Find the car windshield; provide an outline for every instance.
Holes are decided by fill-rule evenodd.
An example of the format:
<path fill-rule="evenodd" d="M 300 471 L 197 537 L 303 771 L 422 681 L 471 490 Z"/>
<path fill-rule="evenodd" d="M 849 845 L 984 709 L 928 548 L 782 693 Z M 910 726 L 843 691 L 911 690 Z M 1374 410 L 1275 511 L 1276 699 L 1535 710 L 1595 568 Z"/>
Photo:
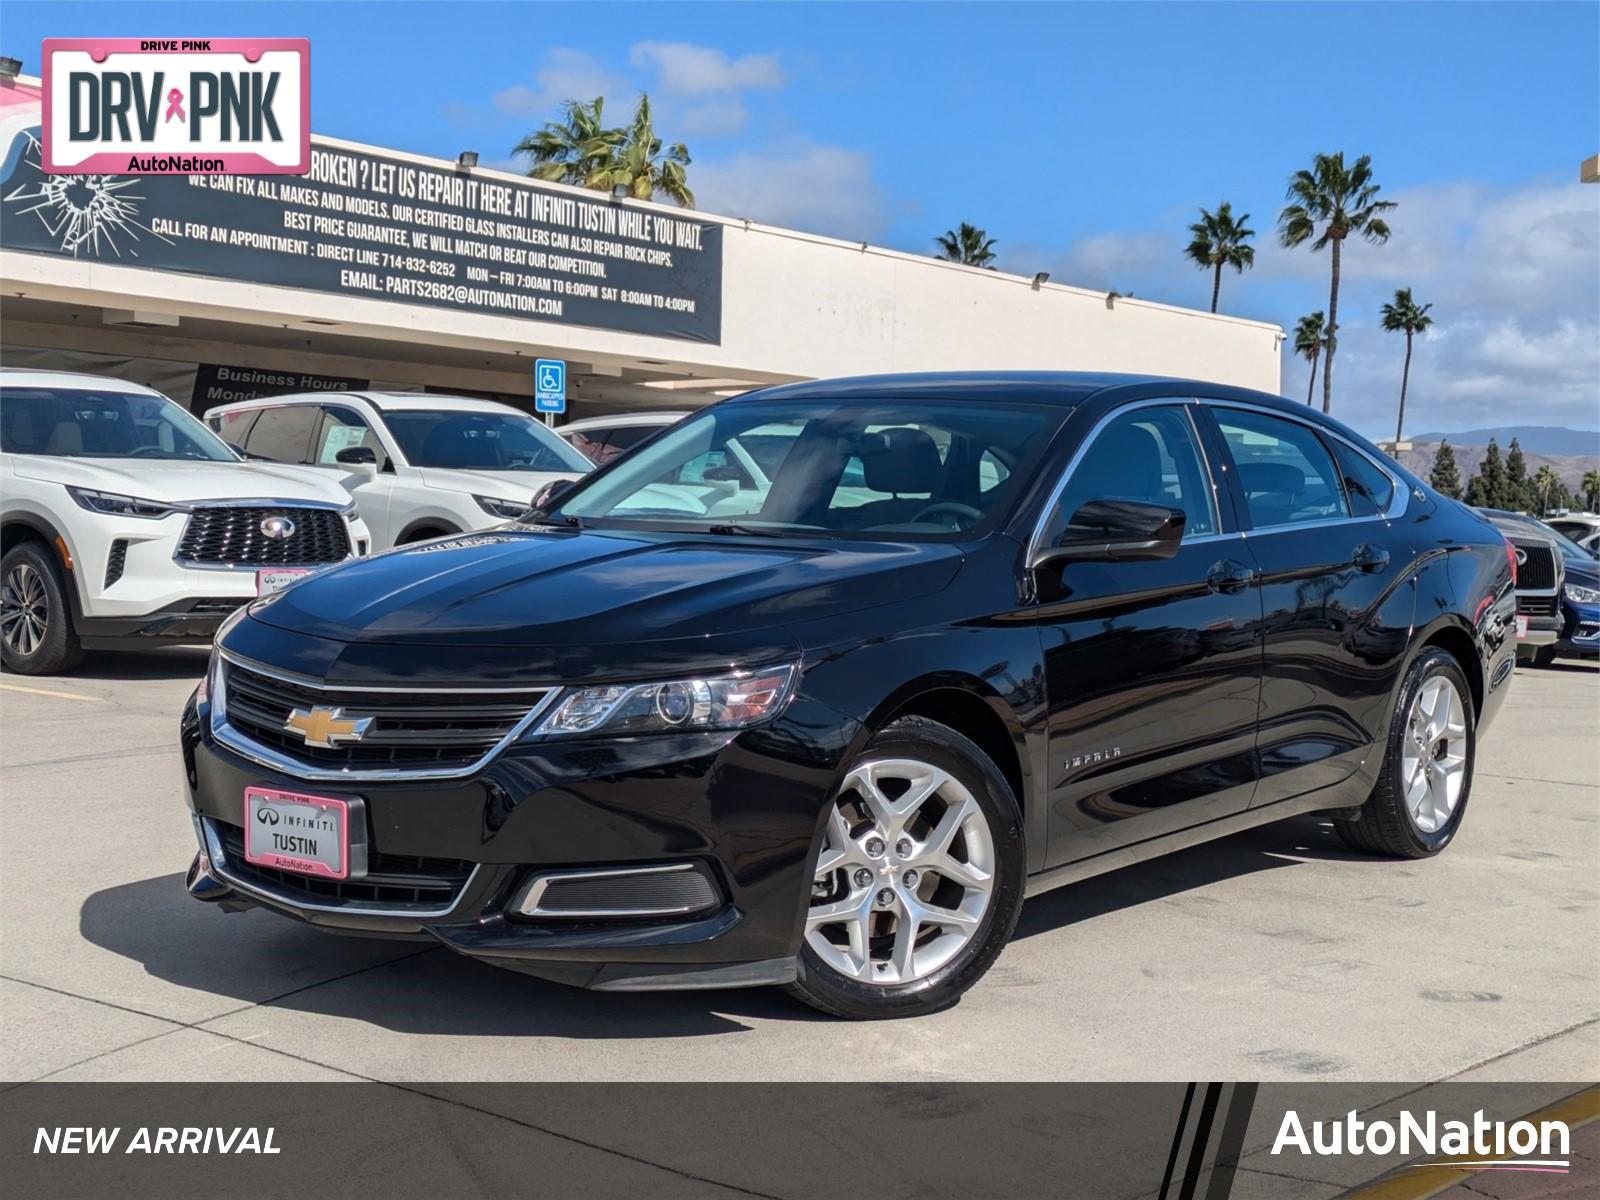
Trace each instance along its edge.
<path fill-rule="evenodd" d="M 0 405 L 0 448 L 8 453 L 68 457 L 168 460 L 238 461 L 238 456 L 197 418 L 166 397 L 148 394 L 80 389 L 6 387 Z"/>
<path fill-rule="evenodd" d="M 1596 559 L 1596 553 L 1586 548 L 1558 530 L 1546 525 L 1540 530 L 1555 541 L 1562 556 L 1569 561 L 1577 561 L 1585 563 L 1593 563 Z"/>
<path fill-rule="evenodd" d="M 586 473 L 593 466 L 584 456 L 535 419 L 519 413 L 463 410 L 401 410 L 385 412 L 385 421 L 410 465 L 418 467 L 564 473 Z"/>
<path fill-rule="evenodd" d="M 873 401 L 833 403 L 774 401 L 735 401 L 702 411 L 580 486 L 549 513 L 531 515 L 532 520 L 572 521 L 583 525 L 700 530 L 715 533 L 818 535 L 888 540 L 946 540 L 988 531 L 1008 510 L 1068 410 L 1054 406 L 987 402 Z"/>

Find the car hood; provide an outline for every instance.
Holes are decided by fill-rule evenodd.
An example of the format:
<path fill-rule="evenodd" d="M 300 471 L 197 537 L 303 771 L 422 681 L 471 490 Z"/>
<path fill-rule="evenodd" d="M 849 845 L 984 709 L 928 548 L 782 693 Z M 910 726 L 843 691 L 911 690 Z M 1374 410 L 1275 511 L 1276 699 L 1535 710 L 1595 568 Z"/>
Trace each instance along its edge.
<path fill-rule="evenodd" d="M 1565 559 L 1565 581 L 1593 589 L 1600 589 L 1600 562 L 1581 562 L 1570 559 Z"/>
<path fill-rule="evenodd" d="M 677 639 L 703 643 L 886 604 L 946 588 L 962 563 L 956 546 L 831 542 L 796 542 L 683 535 L 503 528 L 408 546 L 315 575 L 255 609 L 256 621 L 332 642 L 494 647 L 634 646 Z"/>
<path fill-rule="evenodd" d="M 80 457 L 17 456 L 14 470 L 21 477 L 171 503 L 226 499 L 255 499 L 312 500 L 344 505 L 350 502 L 349 494 L 333 480 L 310 468 L 251 462 L 209 462 L 190 460 L 135 460 Z"/>
<path fill-rule="evenodd" d="M 461 470 L 429 467 L 418 469 L 421 480 L 427 486 L 457 493 L 483 495 L 530 504 L 535 493 L 554 479 L 577 479 L 587 472 L 577 468 L 560 472 L 509 470 Z"/>

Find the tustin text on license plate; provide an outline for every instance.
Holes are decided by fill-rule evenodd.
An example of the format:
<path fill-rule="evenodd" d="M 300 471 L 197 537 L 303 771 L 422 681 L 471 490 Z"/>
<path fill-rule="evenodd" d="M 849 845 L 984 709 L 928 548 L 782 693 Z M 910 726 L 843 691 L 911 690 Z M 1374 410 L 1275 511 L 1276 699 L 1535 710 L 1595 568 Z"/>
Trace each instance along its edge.
<path fill-rule="evenodd" d="M 251 863 L 323 878 L 344 879 L 349 875 L 349 803 L 345 800 L 250 786 L 244 792 L 245 859 Z"/>

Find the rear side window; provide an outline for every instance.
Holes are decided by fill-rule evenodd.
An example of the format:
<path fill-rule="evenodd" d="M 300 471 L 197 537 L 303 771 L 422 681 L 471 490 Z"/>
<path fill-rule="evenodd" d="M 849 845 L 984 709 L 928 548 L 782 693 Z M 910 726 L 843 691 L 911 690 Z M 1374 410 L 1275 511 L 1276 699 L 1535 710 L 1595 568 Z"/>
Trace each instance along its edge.
<path fill-rule="evenodd" d="M 1386 513 L 1394 496 L 1394 485 L 1392 479 L 1366 456 L 1341 442 L 1329 440 L 1341 473 L 1352 516 L 1369 517 Z"/>
<path fill-rule="evenodd" d="M 378 437 L 359 413 L 343 406 L 329 406 L 324 411 L 324 420 L 317 437 L 316 464 L 326 466 L 337 465 L 337 454 L 347 448 L 364 447 L 374 451 L 380 469 L 388 467 L 388 457 Z"/>
<path fill-rule="evenodd" d="M 275 462 L 298 464 L 310 462 L 309 452 L 313 431 L 318 423 L 321 411 L 314 403 L 263 409 L 249 433 L 245 448 L 248 454 Z"/>
<path fill-rule="evenodd" d="M 1252 527 L 1261 529 L 1342 518 L 1350 516 L 1335 463 L 1315 430 L 1299 423 L 1245 410 L 1216 408 L 1215 417 L 1234 460 L 1238 481 L 1245 494 Z"/>

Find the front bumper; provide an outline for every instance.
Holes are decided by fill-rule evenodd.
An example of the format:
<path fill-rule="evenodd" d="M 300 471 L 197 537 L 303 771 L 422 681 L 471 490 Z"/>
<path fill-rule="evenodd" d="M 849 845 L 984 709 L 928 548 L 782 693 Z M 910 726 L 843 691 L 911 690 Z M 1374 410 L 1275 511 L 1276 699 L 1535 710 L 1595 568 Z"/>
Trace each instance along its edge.
<path fill-rule="evenodd" d="M 301 781 L 243 758 L 217 743 L 192 698 L 182 720 L 183 760 L 199 848 L 187 885 L 192 895 L 227 907 L 263 907 L 334 932 L 435 941 L 459 953 L 562 982 L 610 990 L 745 986 L 785 982 L 794 978 L 814 842 L 854 725 L 831 710 L 797 696 L 777 723 L 739 733 L 707 733 L 597 740 L 529 741 L 512 745 L 472 779 L 363 782 L 351 787 Z M 457 866 L 454 886 L 419 899 L 352 879 L 350 888 L 306 881 L 253 867 L 228 843 L 230 831 L 242 825 L 246 786 L 265 786 L 358 800 L 371 862 L 429 861 Z M 531 875 L 574 868 L 618 867 L 691 861 L 716 882 L 716 905 L 688 916 L 652 918 L 521 917 L 511 903 Z"/>
<path fill-rule="evenodd" d="M 1564 606 L 1565 618 L 1560 643 L 1562 650 L 1577 654 L 1591 654 L 1600 653 L 1600 605 L 1580 604 L 1568 600 Z"/>
<path fill-rule="evenodd" d="M 1517 639 L 1518 649 L 1533 648 L 1551 645 L 1560 639 L 1564 619 L 1558 614 L 1541 615 L 1537 614 L 1518 614 L 1528 622 L 1526 635 Z"/>

